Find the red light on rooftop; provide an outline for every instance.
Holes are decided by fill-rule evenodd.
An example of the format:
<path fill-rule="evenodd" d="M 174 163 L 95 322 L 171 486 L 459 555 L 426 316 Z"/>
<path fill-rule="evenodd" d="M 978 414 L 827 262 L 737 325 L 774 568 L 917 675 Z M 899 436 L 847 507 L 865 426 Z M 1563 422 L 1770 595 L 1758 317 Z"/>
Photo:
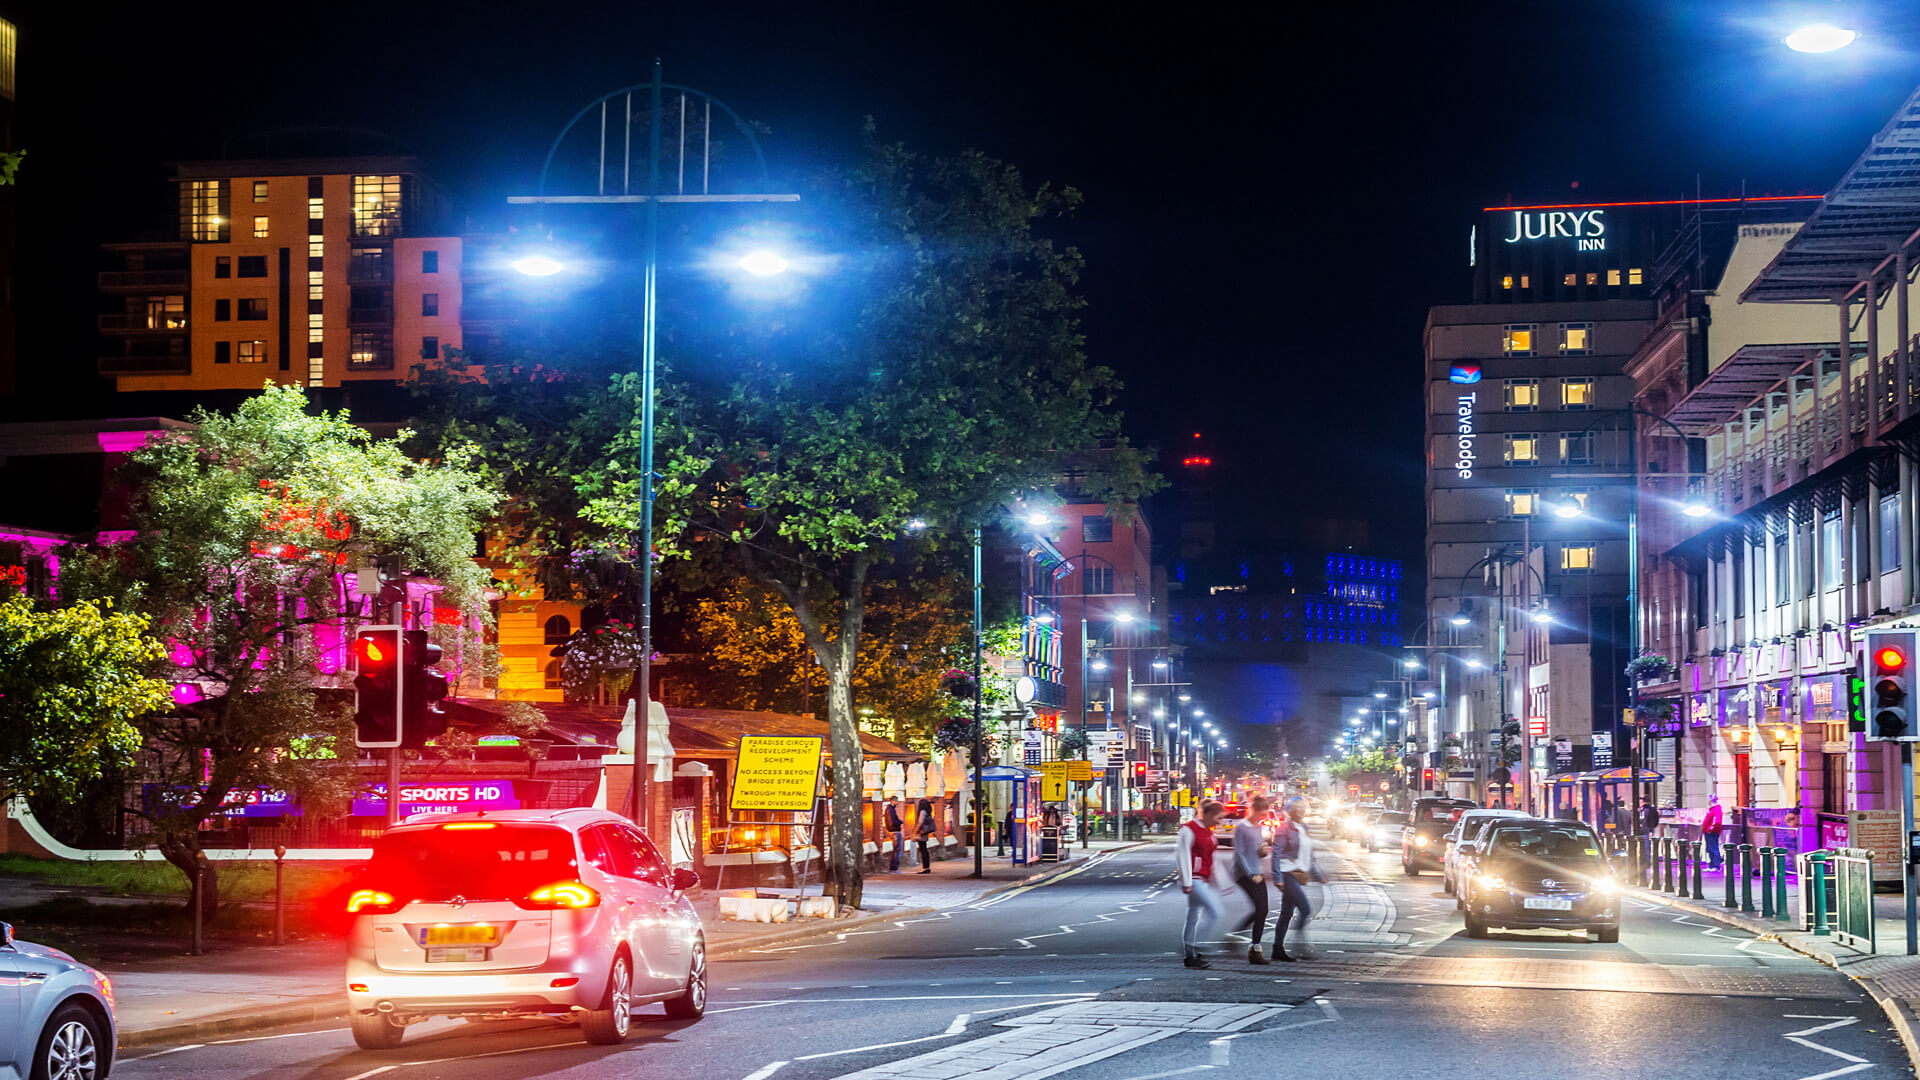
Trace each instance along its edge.
<path fill-rule="evenodd" d="M 1183 459 L 1182 464 L 1187 467 L 1204 467 L 1209 466 L 1213 463 L 1213 459 L 1209 456 L 1190 456 Z"/>
<path fill-rule="evenodd" d="M 1623 207 L 1675 206 L 1688 205 L 1711 205 L 1735 203 L 1757 203 L 1820 200 L 1824 195 L 1785 195 L 1778 196 L 1723 197 L 1719 198 L 1658 200 L 1575 204 L 1552 204 L 1486 207 L 1483 212 L 1597 209 Z"/>

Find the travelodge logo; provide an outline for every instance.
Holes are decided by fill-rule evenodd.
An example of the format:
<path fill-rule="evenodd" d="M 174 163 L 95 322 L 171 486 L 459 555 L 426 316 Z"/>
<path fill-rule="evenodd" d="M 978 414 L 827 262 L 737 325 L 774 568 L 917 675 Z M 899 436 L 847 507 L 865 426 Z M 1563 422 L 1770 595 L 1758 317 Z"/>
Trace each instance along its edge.
<path fill-rule="evenodd" d="M 1452 365 L 1449 378 L 1452 383 L 1467 384 L 1478 383 L 1482 377 L 1482 371 L 1479 364 L 1456 364 Z"/>

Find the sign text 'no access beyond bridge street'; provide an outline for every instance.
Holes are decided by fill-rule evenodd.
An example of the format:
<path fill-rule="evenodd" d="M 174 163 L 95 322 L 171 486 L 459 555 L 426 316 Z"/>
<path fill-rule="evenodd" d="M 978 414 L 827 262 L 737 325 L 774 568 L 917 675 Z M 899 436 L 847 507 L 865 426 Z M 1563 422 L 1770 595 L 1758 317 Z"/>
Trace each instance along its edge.
<path fill-rule="evenodd" d="M 730 804 L 733 810 L 778 811 L 813 811 L 823 753 L 823 736 L 779 736 L 749 735 L 741 738 Z"/>

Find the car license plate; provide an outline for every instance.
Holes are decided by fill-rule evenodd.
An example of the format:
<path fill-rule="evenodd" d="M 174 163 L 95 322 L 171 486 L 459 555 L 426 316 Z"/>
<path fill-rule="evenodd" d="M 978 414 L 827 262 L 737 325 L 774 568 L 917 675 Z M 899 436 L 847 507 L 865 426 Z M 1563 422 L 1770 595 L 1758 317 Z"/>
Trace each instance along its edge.
<path fill-rule="evenodd" d="M 465 947 L 433 947 L 427 949 L 427 962 L 485 962 L 489 950 L 484 946 L 467 946 Z"/>
<path fill-rule="evenodd" d="M 1571 900 L 1542 897 L 1526 897 L 1523 902 L 1524 907 L 1530 909 L 1539 909 L 1559 911 L 1571 911 L 1572 904 Z"/>
<path fill-rule="evenodd" d="M 469 945 L 496 945 L 500 936 L 498 927 L 488 924 L 462 924 L 424 927 L 420 932 L 420 944 L 426 946 Z"/>

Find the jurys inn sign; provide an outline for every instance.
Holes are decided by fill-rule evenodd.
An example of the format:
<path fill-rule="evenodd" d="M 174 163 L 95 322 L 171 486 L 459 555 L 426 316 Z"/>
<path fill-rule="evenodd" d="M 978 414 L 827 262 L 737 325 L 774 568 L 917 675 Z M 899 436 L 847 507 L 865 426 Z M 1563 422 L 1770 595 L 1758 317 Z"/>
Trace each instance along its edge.
<path fill-rule="evenodd" d="M 1604 209 L 1558 210 L 1533 212 L 1513 211 L 1504 242 L 1512 244 L 1546 239 L 1563 238 L 1574 240 L 1578 251 L 1601 251 L 1606 250 Z"/>

